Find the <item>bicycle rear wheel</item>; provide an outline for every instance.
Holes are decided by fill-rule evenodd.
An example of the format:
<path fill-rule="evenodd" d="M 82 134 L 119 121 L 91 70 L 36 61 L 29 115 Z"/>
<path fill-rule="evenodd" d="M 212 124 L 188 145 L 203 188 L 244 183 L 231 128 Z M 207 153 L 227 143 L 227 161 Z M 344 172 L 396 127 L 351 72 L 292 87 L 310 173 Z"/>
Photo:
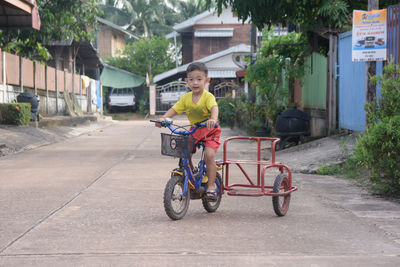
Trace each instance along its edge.
<path fill-rule="evenodd" d="M 184 180 L 183 176 L 172 175 L 165 188 L 164 193 L 164 207 L 165 211 L 169 218 L 173 220 L 178 220 L 183 218 L 188 210 L 190 198 L 190 191 L 188 188 L 186 196 L 183 196 Z"/>

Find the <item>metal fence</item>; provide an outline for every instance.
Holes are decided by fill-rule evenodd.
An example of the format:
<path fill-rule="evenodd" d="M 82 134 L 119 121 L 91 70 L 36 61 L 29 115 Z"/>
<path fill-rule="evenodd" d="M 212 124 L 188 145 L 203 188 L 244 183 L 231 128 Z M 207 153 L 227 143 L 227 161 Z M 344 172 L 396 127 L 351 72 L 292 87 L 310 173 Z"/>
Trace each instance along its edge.
<path fill-rule="evenodd" d="M 400 4 L 392 6 L 391 5 L 388 9 L 387 16 L 387 24 L 388 22 L 387 30 L 387 52 L 388 60 L 390 60 L 393 56 L 394 63 L 396 64 L 400 64 Z"/>

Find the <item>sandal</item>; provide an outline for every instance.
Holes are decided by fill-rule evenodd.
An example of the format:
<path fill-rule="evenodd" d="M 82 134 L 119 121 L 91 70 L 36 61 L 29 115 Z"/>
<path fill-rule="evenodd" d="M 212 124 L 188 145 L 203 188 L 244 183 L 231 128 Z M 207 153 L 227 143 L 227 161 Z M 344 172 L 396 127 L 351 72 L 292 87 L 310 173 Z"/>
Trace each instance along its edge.
<path fill-rule="evenodd" d="M 217 193 L 216 189 L 208 189 L 205 194 L 204 197 L 207 201 L 214 202 L 215 202 L 219 199 L 217 197 Z"/>

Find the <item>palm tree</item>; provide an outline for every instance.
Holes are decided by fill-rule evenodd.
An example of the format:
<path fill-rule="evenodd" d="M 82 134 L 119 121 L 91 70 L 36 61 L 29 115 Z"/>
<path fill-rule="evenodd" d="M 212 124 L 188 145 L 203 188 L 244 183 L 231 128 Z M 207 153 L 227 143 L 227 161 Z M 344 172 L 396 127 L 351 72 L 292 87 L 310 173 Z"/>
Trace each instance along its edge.
<path fill-rule="evenodd" d="M 206 2 L 205 0 L 191 0 L 187 1 L 177 0 L 166 0 L 162 1 L 156 0 L 103 0 L 103 5 L 102 9 L 104 13 L 104 17 L 109 20 L 118 25 L 127 25 L 128 30 L 134 30 L 140 35 L 146 37 L 150 37 L 154 35 L 164 35 L 172 31 L 173 25 L 201 13 L 207 9 Z"/>
<path fill-rule="evenodd" d="M 197 15 L 207 10 L 207 9 L 215 6 L 215 3 L 213 2 L 210 3 L 210 7 L 208 7 L 205 0 L 189 0 L 187 1 L 180 1 L 179 4 L 179 11 L 181 15 L 183 20 L 185 20 Z"/>
<path fill-rule="evenodd" d="M 123 11 L 121 7 L 122 7 L 121 2 L 120 0 L 103 0 L 103 4 L 99 7 L 103 12 L 104 13 L 103 18 L 114 23 L 114 24 L 121 25 L 126 25 L 128 24 L 130 20 L 130 16 Z"/>
<path fill-rule="evenodd" d="M 136 28 L 137 32 L 145 37 L 149 37 L 153 35 L 153 31 L 150 27 L 152 23 L 160 20 L 160 6 L 164 6 L 157 0 L 121 0 L 122 6 L 123 6 L 123 10 L 126 14 L 130 16 L 129 24 L 128 28 Z"/>

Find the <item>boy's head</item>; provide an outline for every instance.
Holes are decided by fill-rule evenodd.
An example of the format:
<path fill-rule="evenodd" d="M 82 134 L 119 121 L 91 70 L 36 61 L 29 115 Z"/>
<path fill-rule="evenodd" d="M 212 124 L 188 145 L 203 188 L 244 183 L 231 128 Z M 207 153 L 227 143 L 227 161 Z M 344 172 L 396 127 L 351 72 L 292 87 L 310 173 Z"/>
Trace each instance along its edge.
<path fill-rule="evenodd" d="M 207 78 L 208 73 L 208 69 L 206 65 L 204 63 L 198 62 L 193 62 L 195 63 L 191 63 L 187 68 L 186 72 L 187 76 L 189 73 L 197 70 L 198 71 L 204 72 L 204 73 Z"/>
<path fill-rule="evenodd" d="M 194 94 L 197 94 L 202 92 L 206 85 L 210 80 L 211 79 L 207 77 L 208 71 L 208 70 L 205 64 L 200 62 L 196 62 L 189 65 L 186 72 L 187 73 L 187 77 L 185 80 L 190 88 Z"/>

